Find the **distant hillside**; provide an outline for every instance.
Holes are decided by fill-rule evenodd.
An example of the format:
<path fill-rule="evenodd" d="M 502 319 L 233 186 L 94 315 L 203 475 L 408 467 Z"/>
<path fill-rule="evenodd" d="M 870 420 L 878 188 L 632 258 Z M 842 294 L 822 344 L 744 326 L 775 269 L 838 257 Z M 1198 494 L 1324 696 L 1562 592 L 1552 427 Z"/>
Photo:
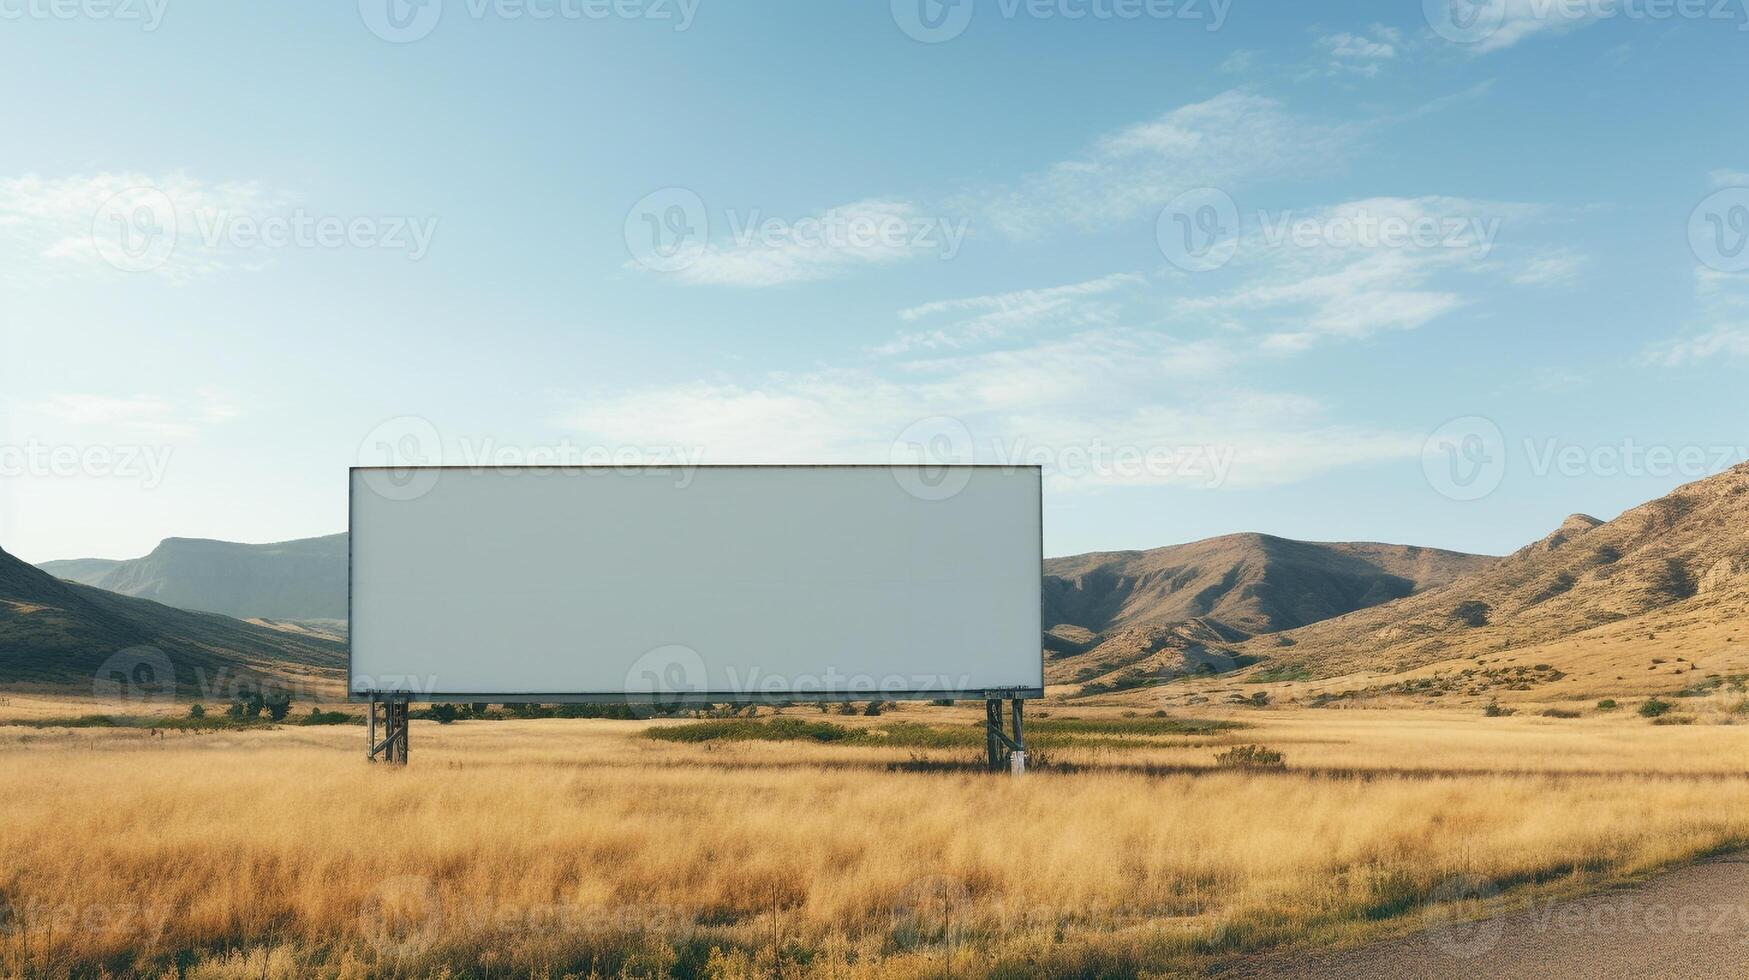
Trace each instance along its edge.
<path fill-rule="evenodd" d="M 214 614 L 187 611 L 61 580 L 0 551 L 0 682 L 90 691 L 97 672 L 116 653 L 140 647 L 156 648 L 172 663 L 179 692 L 203 695 L 202 681 L 224 685 L 240 673 L 314 685 L 338 693 L 343 689 L 344 645 L 329 639 L 254 625 Z"/>
<path fill-rule="evenodd" d="M 341 534 L 270 544 L 244 544 L 204 539 L 168 538 L 144 558 L 126 560 L 80 559 L 46 562 L 38 567 L 51 575 L 125 595 L 149 599 L 179 608 L 218 613 L 241 619 L 259 618 L 290 621 L 343 620 L 347 617 L 347 534 Z"/>
<path fill-rule="evenodd" d="M 1420 592 L 1489 566 L 1496 558 L 1412 546 L 1366 543 L 1314 543 L 1246 532 L 1144 551 L 1106 552 L 1046 560 L 1043 607 L 1047 626 L 1070 624 L 1098 632 L 1125 626 L 1162 625 L 1202 618 L 1252 635 L 1294 628 Z"/>
<path fill-rule="evenodd" d="M 1411 546 L 1368 543 L 1311 543 L 1248 532 L 1144 551 L 1098 553 L 1047 560 L 1043 585 L 1047 682 L 1078 685 L 1079 694 L 1099 694 L 1162 685 L 1191 674 L 1222 674 L 1253 662 L 1259 654 L 1237 652 L 1234 647 L 1252 636 L 1296 627 L 1414 594 L 1492 565 L 1496 558 Z"/>
<path fill-rule="evenodd" d="M 1270 655 L 1282 668 L 1321 678 L 1354 672 L 1403 670 L 1437 661 L 1549 644 L 1595 629 L 1648 617 L 1642 636 L 1679 623 L 1694 629 L 1712 629 L 1720 612 L 1739 606 L 1726 600 L 1749 588 L 1749 464 L 1744 464 L 1632 509 L 1606 524 L 1586 515 L 1574 515 L 1548 536 L 1465 578 L 1398 601 L 1246 644 L 1250 653 Z M 1640 668 L 1655 673 L 1661 662 Z"/>

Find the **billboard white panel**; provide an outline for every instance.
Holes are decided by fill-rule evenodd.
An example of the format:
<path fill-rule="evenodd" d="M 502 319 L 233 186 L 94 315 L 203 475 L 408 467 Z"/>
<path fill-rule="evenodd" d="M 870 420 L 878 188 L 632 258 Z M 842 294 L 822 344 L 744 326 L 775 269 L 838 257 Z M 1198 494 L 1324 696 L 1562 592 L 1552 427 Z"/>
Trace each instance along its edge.
<path fill-rule="evenodd" d="M 1040 473 L 1036 467 L 914 466 L 702 466 L 635 469 L 358 468 L 351 471 L 350 690 L 355 698 L 394 692 L 428 700 L 518 701 L 728 701 L 1009 696 L 1042 695 Z"/>

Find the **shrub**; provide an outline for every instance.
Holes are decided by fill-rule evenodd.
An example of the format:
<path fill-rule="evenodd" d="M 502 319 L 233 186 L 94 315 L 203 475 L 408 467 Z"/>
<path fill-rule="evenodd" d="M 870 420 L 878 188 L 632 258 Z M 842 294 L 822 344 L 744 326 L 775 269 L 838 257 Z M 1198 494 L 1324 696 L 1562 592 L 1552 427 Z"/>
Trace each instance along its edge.
<path fill-rule="evenodd" d="M 289 693 L 277 692 L 262 699 L 263 706 L 271 720 L 276 722 L 281 721 L 289 714 L 292 702 Z"/>
<path fill-rule="evenodd" d="M 881 715 L 884 709 L 884 703 L 881 701 L 870 701 L 864 709 L 863 714 L 867 716 L 877 716 Z"/>
<path fill-rule="evenodd" d="M 1260 745 L 1239 745 L 1216 755 L 1215 760 L 1217 765 L 1224 768 L 1251 769 L 1285 769 L 1285 760 L 1283 754 Z"/>
<path fill-rule="evenodd" d="M 189 710 L 189 717 L 192 719 L 203 719 L 206 715 L 206 710 L 203 704 L 199 703 L 194 703 Z"/>
<path fill-rule="evenodd" d="M 1574 710 L 1555 708 L 1550 708 L 1541 712 L 1542 716 L 1547 717 L 1561 719 L 1575 719 L 1581 717 L 1580 712 Z"/>
<path fill-rule="evenodd" d="M 1469 600 L 1461 603 L 1452 611 L 1451 617 L 1469 627 L 1480 627 L 1488 625 L 1491 608 L 1488 603 L 1475 600 Z"/>
<path fill-rule="evenodd" d="M 845 716 L 856 715 L 858 712 L 854 702 L 846 701 L 838 704 L 838 714 Z"/>
<path fill-rule="evenodd" d="M 297 720 L 296 724 L 307 726 L 348 724 L 354 720 L 353 716 L 341 711 L 323 711 L 317 707 L 312 707 L 309 714 Z"/>
<path fill-rule="evenodd" d="M 1611 711 L 1617 709 L 1619 706 L 1615 700 L 1610 698 L 1606 698 L 1597 702 L 1596 706 L 1598 710 L 1605 711 Z"/>
<path fill-rule="evenodd" d="M 1516 714 L 1516 709 L 1500 706 L 1497 701 L 1490 701 L 1484 708 L 1484 715 L 1487 717 L 1506 717 Z"/>
<path fill-rule="evenodd" d="M 442 724 L 450 724 L 456 720 L 460 712 L 456 705 L 447 703 L 439 703 L 431 706 L 426 713 L 428 718 Z"/>
<path fill-rule="evenodd" d="M 1644 718 L 1657 718 L 1669 712 L 1674 705 L 1654 697 L 1642 703 L 1637 711 Z"/>
<path fill-rule="evenodd" d="M 227 709 L 227 715 L 235 719 L 254 719 L 259 717 L 265 707 L 265 700 L 262 695 L 247 684 L 242 684 L 233 695 L 231 704 Z"/>

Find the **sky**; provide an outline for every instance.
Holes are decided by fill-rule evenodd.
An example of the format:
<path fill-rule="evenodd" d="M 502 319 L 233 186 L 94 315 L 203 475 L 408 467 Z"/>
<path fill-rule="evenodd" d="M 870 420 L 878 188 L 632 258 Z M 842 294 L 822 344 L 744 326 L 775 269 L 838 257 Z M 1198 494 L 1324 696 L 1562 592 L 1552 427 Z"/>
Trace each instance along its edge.
<path fill-rule="evenodd" d="M 269 542 L 344 530 L 349 465 L 970 461 L 1044 466 L 1046 554 L 1152 547 L 1236 531 L 1507 553 L 1582 511 L 1604 518 L 1745 459 L 1749 311 L 1749 13 L 1744 0 L 1471 0 L 1323 5 L 1227 0 L 925 0 L 776 4 L 678 0 L 362 0 L 331 4 L 244 4 L 190 0 L 0 0 L 0 310 L 0 548 L 27 560 L 141 556 L 167 535 Z"/>

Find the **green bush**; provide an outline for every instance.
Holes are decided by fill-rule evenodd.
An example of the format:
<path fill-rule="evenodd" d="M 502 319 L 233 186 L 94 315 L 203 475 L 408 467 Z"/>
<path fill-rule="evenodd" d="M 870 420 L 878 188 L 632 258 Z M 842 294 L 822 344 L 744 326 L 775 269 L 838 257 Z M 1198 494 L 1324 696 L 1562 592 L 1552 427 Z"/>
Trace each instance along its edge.
<path fill-rule="evenodd" d="M 1218 766 L 1225 768 L 1250 769 L 1285 769 L 1285 760 L 1283 754 L 1260 745 L 1240 745 L 1216 755 L 1215 761 Z"/>
<path fill-rule="evenodd" d="M 1605 711 L 1611 711 L 1617 709 L 1619 706 L 1615 700 L 1610 698 L 1606 698 L 1597 702 L 1596 706 L 1598 710 Z"/>
<path fill-rule="evenodd" d="M 459 717 L 460 711 L 456 705 L 448 703 L 438 703 L 431 706 L 426 713 L 427 717 L 441 724 L 451 724 Z"/>
<path fill-rule="evenodd" d="M 247 684 L 242 684 L 233 694 L 231 703 L 227 709 L 227 716 L 239 720 L 259 718 L 265 707 L 265 700 L 260 693 Z"/>
<path fill-rule="evenodd" d="M 262 703 L 270 719 L 275 722 L 282 721 L 289 713 L 292 702 L 289 693 L 279 692 L 264 697 Z"/>
<path fill-rule="evenodd" d="M 1672 709 L 1673 705 L 1654 697 L 1644 702 L 1639 706 L 1638 713 L 1644 718 L 1657 718 L 1664 715 Z"/>
<path fill-rule="evenodd" d="M 312 707 L 309 714 L 297 720 L 296 724 L 306 726 L 337 725 L 351 723 L 355 720 L 353 716 L 341 711 L 323 711 L 319 708 Z"/>
<path fill-rule="evenodd" d="M 206 710 L 203 704 L 199 703 L 194 703 L 189 710 L 189 717 L 196 720 L 205 718 L 206 714 Z"/>
<path fill-rule="evenodd" d="M 1487 717 L 1506 717 L 1516 714 L 1516 709 L 1500 706 L 1497 701 L 1490 701 L 1484 708 L 1484 715 Z"/>

